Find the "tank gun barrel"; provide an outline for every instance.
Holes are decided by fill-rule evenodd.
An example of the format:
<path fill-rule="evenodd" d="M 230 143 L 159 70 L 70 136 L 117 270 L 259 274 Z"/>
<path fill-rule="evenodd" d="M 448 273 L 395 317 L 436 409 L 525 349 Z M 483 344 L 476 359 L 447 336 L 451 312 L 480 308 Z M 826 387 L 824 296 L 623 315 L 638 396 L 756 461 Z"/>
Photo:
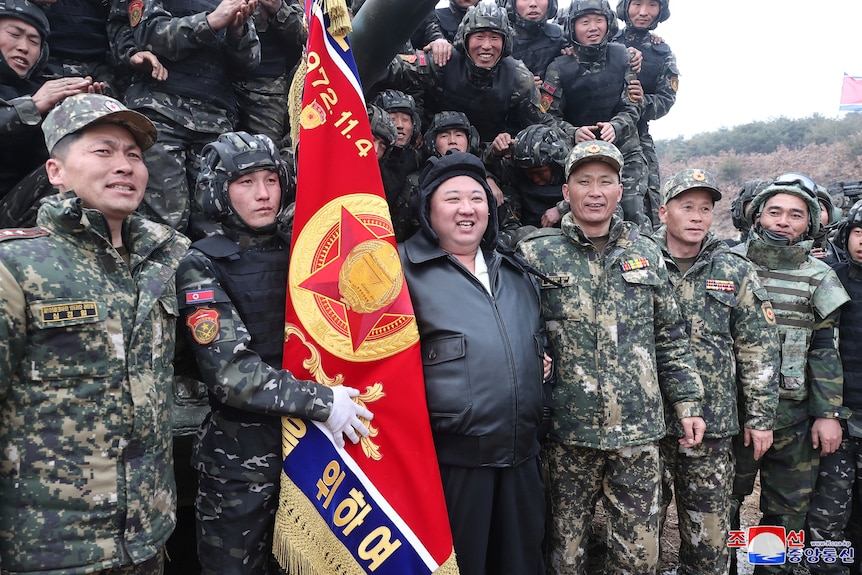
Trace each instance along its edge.
<path fill-rule="evenodd" d="M 382 79 L 388 64 L 437 3 L 437 0 L 366 0 L 352 21 L 353 30 L 349 36 L 354 57 L 360 77 L 364 86 L 371 86 Z"/>

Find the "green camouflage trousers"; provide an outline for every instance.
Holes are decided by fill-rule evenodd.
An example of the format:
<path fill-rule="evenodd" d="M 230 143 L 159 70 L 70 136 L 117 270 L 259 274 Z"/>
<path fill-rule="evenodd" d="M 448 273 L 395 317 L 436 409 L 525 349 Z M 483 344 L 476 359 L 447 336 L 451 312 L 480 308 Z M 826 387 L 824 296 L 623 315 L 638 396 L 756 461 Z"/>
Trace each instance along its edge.
<path fill-rule="evenodd" d="M 806 516 L 818 469 L 819 455 L 811 445 L 811 421 L 805 420 L 785 428 L 774 430 L 772 446 L 760 460 L 754 461 L 752 447 L 744 448 L 742 434 L 734 437 L 734 452 L 736 459 L 736 472 L 733 486 L 732 507 L 738 525 L 738 510 L 745 496 L 753 492 L 756 476 L 759 469 L 761 488 L 760 509 L 763 514 L 760 525 L 784 526 L 786 530 L 798 531 L 804 529 Z M 793 563 L 782 565 L 758 565 L 754 570 L 755 575 L 770 573 L 792 573 Z M 736 529 L 736 524 L 732 523 L 731 528 Z M 743 529 L 750 526 L 742 525 Z"/>
<path fill-rule="evenodd" d="M 653 574 L 658 567 L 659 497 L 661 465 L 658 443 L 652 443 L 608 451 L 551 443 L 547 448 L 549 479 L 550 523 L 548 573 L 559 575 L 566 574 L 585 575 L 587 563 L 587 540 L 597 500 L 601 495 L 608 522 L 606 574 Z"/>
<path fill-rule="evenodd" d="M 703 443 L 691 449 L 681 448 L 676 437 L 666 437 L 659 443 L 664 464 L 662 483 L 661 524 L 663 529 L 670 501 L 675 497 L 677 510 L 680 541 L 678 575 L 724 575 L 728 572 L 730 557 L 727 541 L 729 526 L 730 497 L 734 474 L 734 462 L 731 438 L 704 439 Z"/>

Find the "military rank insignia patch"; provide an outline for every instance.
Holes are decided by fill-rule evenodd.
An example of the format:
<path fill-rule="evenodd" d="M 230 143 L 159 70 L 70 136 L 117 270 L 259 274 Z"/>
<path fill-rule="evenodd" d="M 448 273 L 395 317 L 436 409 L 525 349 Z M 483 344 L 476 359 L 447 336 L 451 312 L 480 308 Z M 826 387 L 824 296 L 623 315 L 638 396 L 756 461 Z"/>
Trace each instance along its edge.
<path fill-rule="evenodd" d="M 770 302 L 764 301 L 761 306 L 765 320 L 770 325 L 775 325 L 776 321 L 775 318 L 775 314 Z"/>
<path fill-rule="evenodd" d="M 131 0 L 128 4 L 128 10 L 130 26 L 135 27 L 139 24 L 142 19 L 143 9 L 143 0 Z"/>
<path fill-rule="evenodd" d="M 573 285 L 573 277 L 568 274 L 548 274 L 543 278 L 541 280 L 541 288 L 562 287 L 567 287 Z"/>
<path fill-rule="evenodd" d="M 706 289 L 712 291 L 735 292 L 735 284 L 731 281 L 725 280 L 721 280 L 707 279 Z"/>
<path fill-rule="evenodd" d="M 219 321 L 220 315 L 217 310 L 210 308 L 201 308 L 196 311 L 187 318 L 186 323 L 190 330 L 193 338 L 198 344 L 206 345 L 213 342 L 217 337 L 220 327 Z"/>
<path fill-rule="evenodd" d="M 186 293 L 185 298 L 186 304 L 205 303 L 215 301 L 213 289 L 207 290 L 197 290 Z"/>
<path fill-rule="evenodd" d="M 636 258 L 624 260 L 620 264 L 622 271 L 630 271 L 634 270 L 647 268 L 650 266 L 649 262 L 646 258 L 640 257 L 641 258 Z"/>

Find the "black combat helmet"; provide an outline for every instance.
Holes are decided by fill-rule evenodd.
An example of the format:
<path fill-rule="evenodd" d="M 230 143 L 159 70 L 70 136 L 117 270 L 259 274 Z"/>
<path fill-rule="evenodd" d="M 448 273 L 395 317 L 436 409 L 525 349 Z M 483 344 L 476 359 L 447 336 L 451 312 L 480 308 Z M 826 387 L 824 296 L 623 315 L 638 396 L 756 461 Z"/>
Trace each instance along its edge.
<path fill-rule="evenodd" d="M 737 230 L 743 233 L 747 232 L 751 226 L 750 222 L 746 219 L 746 210 L 747 206 L 757 194 L 772 183 L 772 179 L 766 179 L 762 180 L 751 180 L 744 182 L 743 186 L 731 204 L 731 209 L 732 223 Z"/>
<path fill-rule="evenodd" d="M 516 140 L 512 155 L 512 159 L 515 165 L 520 168 L 530 168 L 556 165 L 564 169 L 566 160 L 571 149 L 567 135 L 558 128 L 536 123 L 520 131 L 516 136 Z"/>
<path fill-rule="evenodd" d="M 387 155 L 397 140 L 397 128 L 388 113 L 378 106 L 370 103 L 367 107 L 368 117 L 372 134 L 383 141 L 387 147 Z"/>
<path fill-rule="evenodd" d="M 501 56 L 496 65 L 504 58 L 511 54 L 512 42 L 512 32 L 506 11 L 491 0 L 483 0 L 474 6 L 470 7 L 461 22 L 455 36 L 454 47 L 466 56 L 467 52 L 467 40 L 470 35 L 483 30 L 495 32 L 503 36 L 504 41 Z"/>
<path fill-rule="evenodd" d="M 579 55 L 591 60 L 596 58 L 602 54 L 610 39 L 616 36 L 619 30 L 616 16 L 607 0 L 573 0 L 565 19 L 563 28 L 567 39 L 577 47 Z M 588 14 L 595 14 L 604 15 L 607 20 L 608 30 L 605 36 L 599 44 L 589 46 L 585 46 L 577 42 L 574 24 L 577 19 Z"/>
<path fill-rule="evenodd" d="M 666 21 L 670 17 L 669 0 L 657 0 L 661 7 L 659 15 L 654 22 L 650 25 L 649 30 L 655 29 L 659 23 Z M 620 0 L 617 5 L 616 13 L 619 19 L 626 23 L 627 26 L 633 26 L 629 18 L 628 11 L 632 0 Z"/>
<path fill-rule="evenodd" d="M 392 89 L 385 89 L 376 95 L 372 103 L 389 113 L 401 112 L 411 116 L 413 123 L 413 130 L 409 141 L 411 145 L 421 136 L 421 121 L 416 106 L 414 98 L 410 95 L 398 90 Z"/>
<path fill-rule="evenodd" d="M 26 0 L 0 0 L 0 18 L 15 18 L 23 21 L 33 26 L 39 34 L 41 39 L 39 57 L 22 79 L 29 79 L 44 67 L 49 55 L 49 50 L 47 40 L 50 33 L 50 26 L 45 12 L 38 6 Z M 0 61 L 7 65 L 4 57 L 0 54 Z M 9 72 L 15 73 L 10 68 Z"/>
<path fill-rule="evenodd" d="M 841 221 L 836 229 L 834 240 L 836 246 L 847 253 L 849 235 L 852 229 L 858 227 L 862 227 L 862 200 L 859 200 L 851 207 L 846 217 Z M 848 261 L 854 261 L 848 255 Z"/>
<path fill-rule="evenodd" d="M 517 0 L 501 0 L 500 4 L 506 8 L 509 20 L 515 27 L 529 30 L 533 29 L 537 30 L 543 27 L 546 22 L 552 19 L 557 15 L 558 9 L 558 4 L 557 0 L 548 0 L 548 5 L 546 13 L 540 20 L 534 21 L 523 18 L 518 12 L 516 8 L 516 4 Z"/>
<path fill-rule="evenodd" d="M 201 201 L 204 215 L 216 222 L 222 222 L 226 228 L 257 233 L 270 233 L 275 231 L 278 223 L 283 221 L 289 210 L 289 192 L 287 168 L 272 140 L 266 135 L 251 135 L 242 131 L 221 134 L 216 141 L 206 145 L 201 152 L 201 170 L 196 181 L 197 194 Z M 260 228 L 252 228 L 237 214 L 231 203 L 228 191 L 229 184 L 240 177 L 259 170 L 270 170 L 277 174 L 281 190 L 281 200 L 278 214 L 274 223 Z"/>
<path fill-rule="evenodd" d="M 436 114 L 433 118 L 431 124 L 425 134 L 424 139 L 425 148 L 428 156 L 442 157 L 436 147 L 436 138 L 440 133 L 450 129 L 456 129 L 464 131 L 467 136 L 468 142 L 468 152 L 477 154 L 480 143 L 480 138 L 478 132 L 463 112 L 457 111 L 444 111 Z"/>

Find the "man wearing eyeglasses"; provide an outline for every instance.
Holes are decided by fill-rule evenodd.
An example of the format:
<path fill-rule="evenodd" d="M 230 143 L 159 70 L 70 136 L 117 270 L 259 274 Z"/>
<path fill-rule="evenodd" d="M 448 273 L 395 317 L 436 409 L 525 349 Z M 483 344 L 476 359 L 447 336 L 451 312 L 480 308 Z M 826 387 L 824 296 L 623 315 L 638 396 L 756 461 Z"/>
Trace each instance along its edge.
<path fill-rule="evenodd" d="M 738 524 L 738 508 L 746 495 L 752 493 L 756 474 L 760 469 L 762 525 L 783 526 L 787 532 L 803 530 L 820 456 L 835 452 L 843 438 L 839 419 L 847 419 L 847 410 L 842 405 L 843 372 L 836 344 L 839 309 L 849 298 L 838 278 L 828 265 L 810 255 L 812 239 L 820 229 L 820 211 L 815 184 L 806 175 L 783 174 L 753 198 L 746 216 L 752 225 L 748 240 L 732 249 L 746 256 L 755 264 L 760 279 L 769 294 L 781 340 L 781 366 L 778 409 L 776 414 L 772 447 L 759 460 L 755 460 L 753 446 L 744 446 L 742 437 L 738 436 L 734 446 L 737 462 L 733 493 L 734 519 Z M 753 573 L 792 573 L 793 563 L 785 562 L 779 565 L 757 565 Z"/>

